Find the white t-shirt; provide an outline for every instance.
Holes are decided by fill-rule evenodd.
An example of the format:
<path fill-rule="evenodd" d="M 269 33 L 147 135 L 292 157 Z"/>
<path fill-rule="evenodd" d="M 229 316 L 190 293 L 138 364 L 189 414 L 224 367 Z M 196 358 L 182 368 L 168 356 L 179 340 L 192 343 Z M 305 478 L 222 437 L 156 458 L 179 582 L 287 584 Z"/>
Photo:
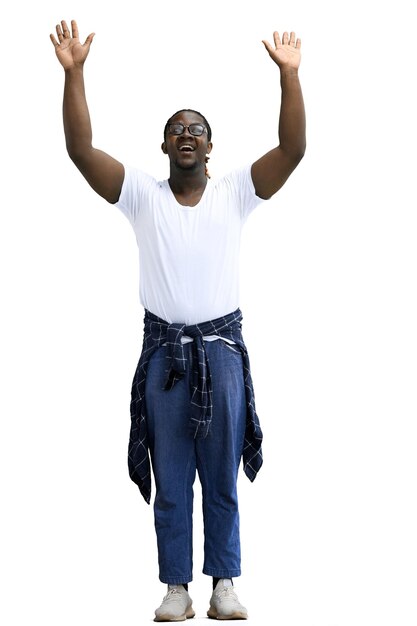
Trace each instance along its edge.
<path fill-rule="evenodd" d="M 195 207 L 183 206 L 177 202 L 167 180 L 159 182 L 142 171 L 125 166 L 125 177 L 119 200 L 116 205 L 128 218 L 135 232 L 139 250 L 139 284 L 140 302 L 146 309 L 169 323 L 184 323 L 188 325 L 218 318 L 239 308 L 239 258 L 241 229 L 249 214 L 263 200 L 256 195 L 250 172 L 252 166 L 248 165 L 216 181 L 208 180 L 203 196 Z"/>

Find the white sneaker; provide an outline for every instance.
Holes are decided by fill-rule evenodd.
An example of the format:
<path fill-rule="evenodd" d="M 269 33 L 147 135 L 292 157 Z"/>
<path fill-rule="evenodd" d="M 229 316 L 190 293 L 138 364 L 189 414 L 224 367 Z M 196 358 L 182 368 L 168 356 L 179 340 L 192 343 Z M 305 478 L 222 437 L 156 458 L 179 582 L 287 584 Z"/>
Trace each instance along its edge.
<path fill-rule="evenodd" d="M 192 607 L 192 600 L 183 585 L 178 585 L 176 586 L 169 586 L 167 594 L 165 595 L 161 604 L 155 611 L 154 622 L 167 622 L 184 621 L 188 618 L 194 617 L 195 613 Z"/>
<path fill-rule="evenodd" d="M 232 585 L 228 586 L 224 586 L 224 580 L 220 579 L 214 590 L 210 600 L 210 607 L 207 613 L 208 617 L 221 620 L 240 619 L 248 619 L 248 614 L 246 608 L 241 605 Z"/>

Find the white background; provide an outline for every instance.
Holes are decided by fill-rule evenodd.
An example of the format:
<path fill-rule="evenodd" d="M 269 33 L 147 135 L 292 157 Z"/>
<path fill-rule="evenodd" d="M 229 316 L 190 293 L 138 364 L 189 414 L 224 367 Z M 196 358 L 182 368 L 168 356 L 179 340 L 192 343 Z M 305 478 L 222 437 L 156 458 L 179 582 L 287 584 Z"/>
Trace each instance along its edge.
<path fill-rule="evenodd" d="M 416 394 L 417 355 L 415 138 L 415 51 L 409 3 L 308 1 L 192 2 L 58 2 L 50 0 L 39 3 L 15 3 L 4 17 L 1 40 L 2 76 L 1 118 L 2 185 L 0 239 L 1 267 L 1 592 L 0 621 L 5 625 L 82 626 L 148 624 L 165 591 L 158 579 L 152 509 L 143 502 L 127 471 L 130 385 L 140 349 L 143 311 L 138 300 L 137 246 L 128 220 L 91 190 L 66 155 L 61 118 L 63 75 L 48 37 L 58 20 L 77 18 L 83 40 L 91 30 L 97 33 L 85 71 L 95 146 L 162 179 L 167 176 L 168 162 L 160 150 L 163 125 L 170 114 L 184 106 L 202 110 L 212 125 L 214 146 L 210 166 L 213 177 L 255 159 L 275 145 L 279 96 L 279 73 L 260 42 L 275 30 L 295 30 L 302 39 L 301 76 L 308 118 L 307 155 L 282 190 L 248 219 L 243 239 L 241 301 L 246 341 L 250 350 L 258 409 L 265 436 L 264 467 L 253 485 L 241 473 L 240 486 L 243 575 L 235 584 L 254 625 L 311 626 L 417 625 Z M 195 521 L 195 577 L 190 589 L 199 620 L 204 620 L 212 582 L 202 574 L 202 526 L 197 486 Z"/>

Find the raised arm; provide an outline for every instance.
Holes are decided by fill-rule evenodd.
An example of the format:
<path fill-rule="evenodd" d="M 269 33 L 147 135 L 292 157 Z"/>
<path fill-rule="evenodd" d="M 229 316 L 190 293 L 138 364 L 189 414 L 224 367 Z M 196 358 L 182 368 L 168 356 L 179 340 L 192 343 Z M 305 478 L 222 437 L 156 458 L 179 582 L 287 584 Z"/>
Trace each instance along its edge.
<path fill-rule="evenodd" d="M 289 34 L 285 31 L 281 41 L 278 32 L 274 32 L 274 47 L 267 41 L 263 41 L 264 45 L 270 56 L 280 69 L 281 91 L 281 105 L 279 118 L 278 135 L 279 145 L 252 164 L 252 177 L 257 195 L 262 198 L 269 198 L 279 190 L 296 167 L 304 155 L 306 145 L 305 124 L 305 113 L 302 92 L 299 80 L 298 73 L 301 57 L 300 53 L 301 39 L 296 39 L 294 31 Z"/>
<path fill-rule="evenodd" d="M 124 168 L 122 164 L 104 152 L 92 147 L 92 130 L 90 118 L 85 92 L 83 71 L 84 63 L 87 57 L 94 37 L 93 33 L 89 35 L 82 45 L 79 39 L 77 23 L 73 20 L 71 24 L 71 34 L 65 21 L 55 27 L 58 41 L 54 35 L 50 35 L 57 57 L 65 71 L 65 79 L 63 109 L 63 116 L 66 145 L 69 156 L 94 190 L 101 196 L 111 203 L 115 203 L 119 198 L 124 178 Z"/>

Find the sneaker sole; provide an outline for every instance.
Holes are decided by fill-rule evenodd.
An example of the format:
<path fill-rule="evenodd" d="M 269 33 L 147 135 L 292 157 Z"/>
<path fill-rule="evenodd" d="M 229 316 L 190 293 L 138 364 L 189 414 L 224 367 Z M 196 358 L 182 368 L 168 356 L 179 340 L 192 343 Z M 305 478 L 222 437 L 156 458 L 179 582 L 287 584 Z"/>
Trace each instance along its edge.
<path fill-rule="evenodd" d="M 186 613 L 180 616 L 174 616 L 167 614 L 156 616 L 154 619 L 155 622 L 169 622 L 184 621 L 187 619 L 193 618 L 195 615 L 195 613 L 192 607 L 189 607 L 186 611 Z"/>
<path fill-rule="evenodd" d="M 216 610 L 212 607 L 210 607 L 210 608 L 207 612 L 207 616 L 212 619 L 225 620 L 244 620 L 248 619 L 248 617 L 247 613 L 239 612 L 241 611 L 236 611 L 233 613 L 229 615 L 222 615 L 218 614 Z"/>

